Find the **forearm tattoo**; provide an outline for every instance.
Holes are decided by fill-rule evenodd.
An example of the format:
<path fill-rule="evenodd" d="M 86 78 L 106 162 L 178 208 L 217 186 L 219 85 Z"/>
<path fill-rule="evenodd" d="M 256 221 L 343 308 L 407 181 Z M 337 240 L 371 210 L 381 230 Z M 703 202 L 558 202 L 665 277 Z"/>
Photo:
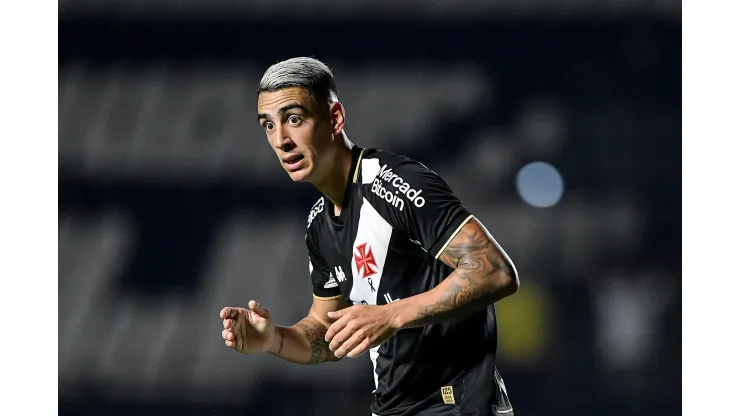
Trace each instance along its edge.
<path fill-rule="evenodd" d="M 306 364 L 316 364 L 328 361 L 336 361 L 337 359 L 329 348 L 329 344 L 324 338 L 327 330 L 324 326 L 311 317 L 306 317 L 295 325 L 302 329 L 305 334 L 311 349 L 311 354 L 309 360 Z"/>
<path fill-rule="evenodd" d="M 463 227 L 444 251 L 440 257 L 443 262 L 456 269 L 451 275 L 444 294 L 433 304 L 422 307 L 417 313 L 418 317 L 417 324 L 426 325 L 464 316 L 493 303 L 504 295 L 502 291 L 504 284 L 508 284 L 509 278 L 513 278 L 513 271 L 485 229 L 476 222 L 472 221 Z"/>
<path fill-rule="evenodd" d="M 282 352 L 283 347 L 285 338 L 285 334 L 284 333 L 283 328 L 278 327 L 278 331 L 280 335 L 279 347 L 277 351 L 276 356 L 278 356 L 279 357 L 281 352 Z"/>

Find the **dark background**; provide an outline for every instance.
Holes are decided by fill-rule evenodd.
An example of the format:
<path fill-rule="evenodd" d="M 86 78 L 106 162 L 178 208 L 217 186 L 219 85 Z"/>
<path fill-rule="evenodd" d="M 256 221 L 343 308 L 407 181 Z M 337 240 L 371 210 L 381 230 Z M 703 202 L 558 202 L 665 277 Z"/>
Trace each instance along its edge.
<path fill-rule="evenodd" d="M 279 324 L 292 324 L 307 313 L 311 299 L 303 234 L 308 211 L 319 194 L 309 185 L 293 185 L 278 164 L 255 120 L 257 82 L 268 65 L 293 56 L 316 56 L 334 69 L 341 99 L 347 110 L 347 134 L 357 145 L 382 148 L 416 158 L 444 177 L 467 206 L 482 220 L 516 263 L 523 286 L 518 294 L 499 303 L 499 366 L 518 415 L 677 414 L 680 410 L 680 204 L 681 36 L 680 3 L 671 1 L 489 2 L 483 0 L 393 3 L 356 0 L 336 5 L 326 2 L 272 1 L 97 2 L 77 0 L 59 2 L 59 232 L 60 326 L 59 355 L 60 407 L 62 414 L 130 414 L 367 415 L 373 386 L 372 367 L 367 357 L 312 367 L 296 366 L 269 356 L 242 357 L 222 345 L 219 309 L 257 299 L 268 307 Z M 519 169 L 536 160 L 553 165 L 561 175 L 566 189 L 556 204 L 545 208 L 528 205 L 525 194 L 546 195 L 546 177 L 517 187 Z"/>

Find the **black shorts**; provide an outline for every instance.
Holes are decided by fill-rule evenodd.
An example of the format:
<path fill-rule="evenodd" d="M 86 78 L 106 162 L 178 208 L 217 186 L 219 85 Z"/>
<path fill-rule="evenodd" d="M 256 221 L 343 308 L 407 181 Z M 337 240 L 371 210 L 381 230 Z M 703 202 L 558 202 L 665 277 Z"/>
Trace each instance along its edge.
<path fill-rule="evenodd" d="M 420 413 L 419 416 L 515 416 L 514 412 L 512 407 L 502 408 L 493 405 L 489 407 L 478 409 L 463 409 L 458 406 L 441 405 L 439 406 L 434 406 L 427 409 Z"/>

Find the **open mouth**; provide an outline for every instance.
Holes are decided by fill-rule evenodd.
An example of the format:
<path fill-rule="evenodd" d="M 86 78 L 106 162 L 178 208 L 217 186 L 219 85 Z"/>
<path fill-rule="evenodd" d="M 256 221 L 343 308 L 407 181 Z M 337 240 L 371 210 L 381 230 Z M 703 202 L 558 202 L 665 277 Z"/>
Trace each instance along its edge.
<path fill-rule="evenodd" d="M 295 155 L 288 156 L 283 158 L 283 162 L 287 164 L 293 164 L 298 162 L 304 158 L 304 156 L 299 154 Z"/>
<path fill-rule="evenodd" d="M 295 154 L 297 155 L 292 155 L 284 157 L 282 160 L 287 167 L 288 169 L 292 170 L 300 168 L 301 164 L 301 162 L 304 158 L 304 156 L 300 154 Z"/>

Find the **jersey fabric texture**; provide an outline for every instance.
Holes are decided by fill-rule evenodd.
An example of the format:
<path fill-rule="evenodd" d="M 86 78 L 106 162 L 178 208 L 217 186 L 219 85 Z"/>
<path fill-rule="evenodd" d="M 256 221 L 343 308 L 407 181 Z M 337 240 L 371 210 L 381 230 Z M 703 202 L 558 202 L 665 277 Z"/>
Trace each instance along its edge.
<path fill-rule="evenodd" d="M 344 297 L 352 304 L 381 305 L 428 291 L 445 279 L 453 270 L 437 259 L 454 236 L 473 217 L 437 173 L 412 159 L 381 150 L 355 147 L 341 214 L 335 217 L 333 204 L 323 197 L 314 204 L 308 218 L 306 240 L 314 296 L 325 299 Z M 401 330 L 383 344 L 370 350 L 376 388 L 371 408 L 373 414 L 381 416 L 410 415 L 470 415 L 513 414 L 503 382 L 495 366 L 497 337 L 495 309 L 492 305 L 463 319 L 422 327 Z"/>

